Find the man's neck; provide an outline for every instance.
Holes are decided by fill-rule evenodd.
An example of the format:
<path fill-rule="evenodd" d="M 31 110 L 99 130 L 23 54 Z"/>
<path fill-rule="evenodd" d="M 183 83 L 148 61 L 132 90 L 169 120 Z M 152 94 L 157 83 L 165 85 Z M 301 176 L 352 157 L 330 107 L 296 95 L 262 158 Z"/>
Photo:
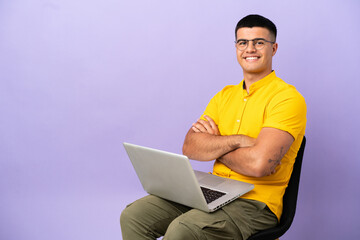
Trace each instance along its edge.
<path fill-rule="evenodd" d="M 273 71 L 271 70 L 269 71 L 263 72 L 258 74 L 250 73 L 244 73 L 244 79 L 247 92 L 249 93 L 250 86 L 254 83 L 262 79 L 268 75 Z"/>

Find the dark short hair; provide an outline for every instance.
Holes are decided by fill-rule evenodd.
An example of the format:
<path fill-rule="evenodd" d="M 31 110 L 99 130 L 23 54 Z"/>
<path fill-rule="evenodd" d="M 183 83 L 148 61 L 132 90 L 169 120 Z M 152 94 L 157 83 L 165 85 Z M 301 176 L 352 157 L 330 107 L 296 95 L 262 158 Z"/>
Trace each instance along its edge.
<path fill-rule="evenodd" d="M 270 20 L 260 15 L 252 14 L 253 15 L 249 15 L 241 19 L 237 24 L 235 30 L 235 41 L 237 37 L 237 32 L 239 28 L 243 28 L 245 27 L 249 28 L 256 27 L 261 27 L 265 28 L 269 30 L 270 34 L 271 34 L 276 38 L 274 39 L 276 42 L 277 30 L 277 29 L 274 23 Z"/>

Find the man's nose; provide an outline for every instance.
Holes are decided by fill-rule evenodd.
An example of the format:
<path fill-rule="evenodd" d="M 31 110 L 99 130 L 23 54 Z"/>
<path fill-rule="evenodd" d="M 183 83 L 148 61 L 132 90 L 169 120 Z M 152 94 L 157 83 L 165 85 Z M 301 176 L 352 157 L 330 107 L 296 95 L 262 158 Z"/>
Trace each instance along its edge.
<path fill-rule="evenodd" d="M 253 41 L 249 41 L 248 44 L 248 45 L 246 49 L 247 52 L 252 52 L 256 51 L 255 45 Z"/>

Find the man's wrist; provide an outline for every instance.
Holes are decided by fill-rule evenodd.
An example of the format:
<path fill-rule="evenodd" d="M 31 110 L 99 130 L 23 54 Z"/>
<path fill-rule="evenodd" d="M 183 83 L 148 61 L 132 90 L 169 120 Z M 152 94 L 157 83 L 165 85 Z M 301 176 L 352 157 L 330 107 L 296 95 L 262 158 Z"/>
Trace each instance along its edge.
<path fill-rule="evenodd" d="M 243 135 L 232 135 L 231 137 L 230 135 L 231 141 L 230 145 L 233 150 L 243 147 L 247 147 L 247 146 L 251 145 L 250 141 L 246 140 L 247 136 Z"/>
<path fill-rule="evenodd" d="M 254 146 L 256 142 L 256 138 L 252 138 L 248 136 L 244 135 L 238 135 L 239 137 L 239 147 L 237 148 L 250 147 Z"/>

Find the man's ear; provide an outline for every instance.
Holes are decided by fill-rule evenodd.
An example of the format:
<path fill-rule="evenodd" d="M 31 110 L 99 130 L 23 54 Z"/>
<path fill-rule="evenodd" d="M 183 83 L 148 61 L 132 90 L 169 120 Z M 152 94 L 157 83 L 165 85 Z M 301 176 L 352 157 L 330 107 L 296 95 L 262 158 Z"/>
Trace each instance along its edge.
<path fill-rule="evenodd" d="M 276 53 L 278 48 L 278 43 L 274 43 L 273 46 L 272 51 L 273 51 L 272 55 L 273 57 Z"/>

